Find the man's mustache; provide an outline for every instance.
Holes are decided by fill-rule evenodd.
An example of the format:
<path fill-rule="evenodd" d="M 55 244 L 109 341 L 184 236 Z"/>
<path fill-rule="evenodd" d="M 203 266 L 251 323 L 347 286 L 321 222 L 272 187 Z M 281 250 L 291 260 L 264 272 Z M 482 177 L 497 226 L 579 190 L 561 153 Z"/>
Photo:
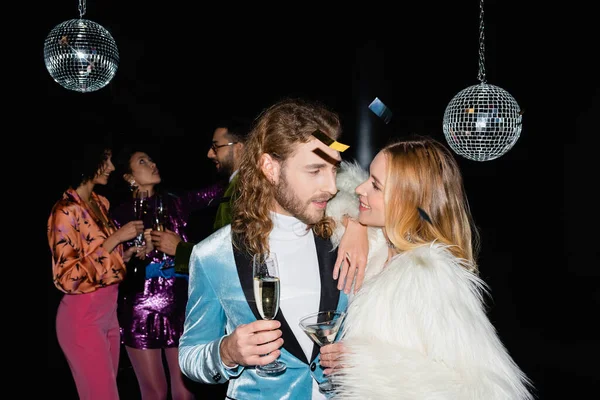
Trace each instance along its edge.
<path fill-rule="evenodd" d="M 333 196 L 329 196 L 325 197 L 316 197 L 311 199 L 310 201 L 313 202 L 327 202 L 333 198 Z"/>

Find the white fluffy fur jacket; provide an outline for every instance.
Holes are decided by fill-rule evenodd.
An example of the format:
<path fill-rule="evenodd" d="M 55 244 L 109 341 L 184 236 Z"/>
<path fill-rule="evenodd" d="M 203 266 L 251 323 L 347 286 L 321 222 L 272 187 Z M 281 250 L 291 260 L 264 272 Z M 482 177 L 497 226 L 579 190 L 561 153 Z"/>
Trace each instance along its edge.
<path fill-rule="evenodd" d="M 396 256 L 386 265 L 387 249 L 380 229 L 369 228 L 370 252 L 365 283 L 359 292 L 352 298 L 344 326 L 343 342 L 347 351 L 343 362 L 345 366 L 333 375 L 333 379 L 339 384 L 336 399 L 486 400 L 510 400 L 533 399 L 528 389 L 530 383 L 507 352 L 485 312 L 484 296 L 486 292 L 485 283 L 461 265 L 461 260 L 453 256 L 444 245 L 434 243 Z M 356 215 L 350 208 L 358 199 L 350 201 L 356 185 L 363 181 L 366 175 L 357 164 L 344 163 L 338 178 L 340 192 L 328 207 L 328 215 L 339 218 L 345 213 Z M 333 237 L 336 244 L 343 232 L 343 228 Z M 349 193 L 346 187 L 353 187 Z"/>

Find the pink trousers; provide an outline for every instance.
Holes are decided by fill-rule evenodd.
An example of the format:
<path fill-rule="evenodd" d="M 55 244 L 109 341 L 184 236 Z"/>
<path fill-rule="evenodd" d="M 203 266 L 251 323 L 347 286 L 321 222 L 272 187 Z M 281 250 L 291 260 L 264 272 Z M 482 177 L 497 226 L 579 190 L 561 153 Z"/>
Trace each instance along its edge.
<path fill-rule="evenodd" d="M 59 344 L 67 360 L 75 382 L 80 400 L 118 400 L 117 375 L 120 351 L 120 334 L 116 310 L 117 306 L 118 285 L 111 285 L 86 294 L 72 295 L 64 295 L 58 308 L 56 319 L 56 331 Z"/>

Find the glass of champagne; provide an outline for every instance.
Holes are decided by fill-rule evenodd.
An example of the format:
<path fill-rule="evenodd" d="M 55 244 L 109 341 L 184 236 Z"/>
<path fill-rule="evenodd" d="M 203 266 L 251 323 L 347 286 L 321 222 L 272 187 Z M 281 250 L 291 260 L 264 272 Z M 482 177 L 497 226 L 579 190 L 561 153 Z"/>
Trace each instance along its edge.
<path fill-rule="evenodd" d="M 154 211 L 153 226 L 153 230 L 158 231 L 165 231 L 166 226 L 167 212 L 165 203 L 161 194 L 155 194 L 154 199 Z M 166 253 L 157 252 L 158 257 L 164 260 L 166 259 Z M 170 267 L 165 263 L 160 269 L 166 269 Z"/>
<path fill-rule="evenodd" d="M 346 314 L 344 312 L 333 310 L 321 311 L 304 316 L 299 320 L 299 324 L 302 330 L 320 347 L 325 345 L 334 343 Z M 334 385 L 329 378 L 319 384 L 319 390 L 326 394 L 332 392 L 334 389 Z"/>
<path fill-rule="evenodd" d="M 273 252 L 267 256 L 259 255 L 253 255 L 253 291 L 256 304 L 259 313 L 263 320 L 271 320 L 275 318 L 279 309 L 280 286 L 279 271 L 276 256 Z M 271 376 L 283 373 L 287 369 L 286 363 L 276 360 L 264 366 L 256 366 L 256 373 L 261 376 Z"/>
<path fill-rule="evenodd" d="M 165 231 L 166 213 L 166 209 L 163 198 L 161 194 L 156 194 L 154 197 L 154 220 L 153 229 L 159 231 Z"/>
<path fill-rule="evenodd" d="M 148 191 L 139 190 L 135 193 L 134 202 L 134 212 L 136 220 L 145 221 L 145 218 L 148 211 L 148 198 L 149 196 Z M 144 237 L 142 232 L 135 238 L 134 242 L 135 246 L 140 247 L 144 245 Z"/>

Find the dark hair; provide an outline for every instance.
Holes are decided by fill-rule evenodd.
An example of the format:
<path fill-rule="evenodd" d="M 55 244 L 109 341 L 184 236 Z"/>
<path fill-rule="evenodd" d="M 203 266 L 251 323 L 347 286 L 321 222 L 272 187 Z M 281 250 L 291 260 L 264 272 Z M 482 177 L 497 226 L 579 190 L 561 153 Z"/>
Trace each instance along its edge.
<path fill-rule="evenodd" d="M 83 183 L 93 180 L 99 170 L 112 152 L 112 140 L 110 135 L 100 135 L 86 138 L 83 143 L 80 142 L 77 148 L 73 149 L 69 155 L 71 159 L 71 170 L 69 186 L 75 189 Z"/>
<path fill-rule="evenodd" d="M 227 128 L 227 137 L 231 140 L 237 141 L 238 142 L 245 143 L 252 128 L 252 121 L 247 119 L 243 117 L 234 116 L 226 119 L 222 119 L 217 123 L 216 128 Z"/>
<path fill-rule="evenodd" d="M 158 147 L 156 144 L 142 143 L 137 143 L 133 144 L 128 142 L 123 144 L 118 154 L 113 157 L 113 163 L 115 166 L 115 176 L 118 178 L 113 180 L 113 187 L 117 194 L 126 193 L 130 192 L 130 185 L 123 179 L 123 175 L 132 173 L 131 166 L 131 157 L 136 153 L 141 152 L 145 153 L 155 161 L 154 155 L 159 153 Z M 158 185 L 155 190 L 159 189 Z"/>
<path fill-rule="evenodd" d="M 115 157 L 113 157 L 113 162 L 115 166 L 115 170 L 118 175 L 122 179 L 123 174 L 131 173 L 131 163 L 130 165 L 131 158 L 135 153 L 142 152 L 148 154 L 151 158 L 156 148 L 152 145 L 137 144 L 135 145 L 128 143 L 123 146 Z"/>

